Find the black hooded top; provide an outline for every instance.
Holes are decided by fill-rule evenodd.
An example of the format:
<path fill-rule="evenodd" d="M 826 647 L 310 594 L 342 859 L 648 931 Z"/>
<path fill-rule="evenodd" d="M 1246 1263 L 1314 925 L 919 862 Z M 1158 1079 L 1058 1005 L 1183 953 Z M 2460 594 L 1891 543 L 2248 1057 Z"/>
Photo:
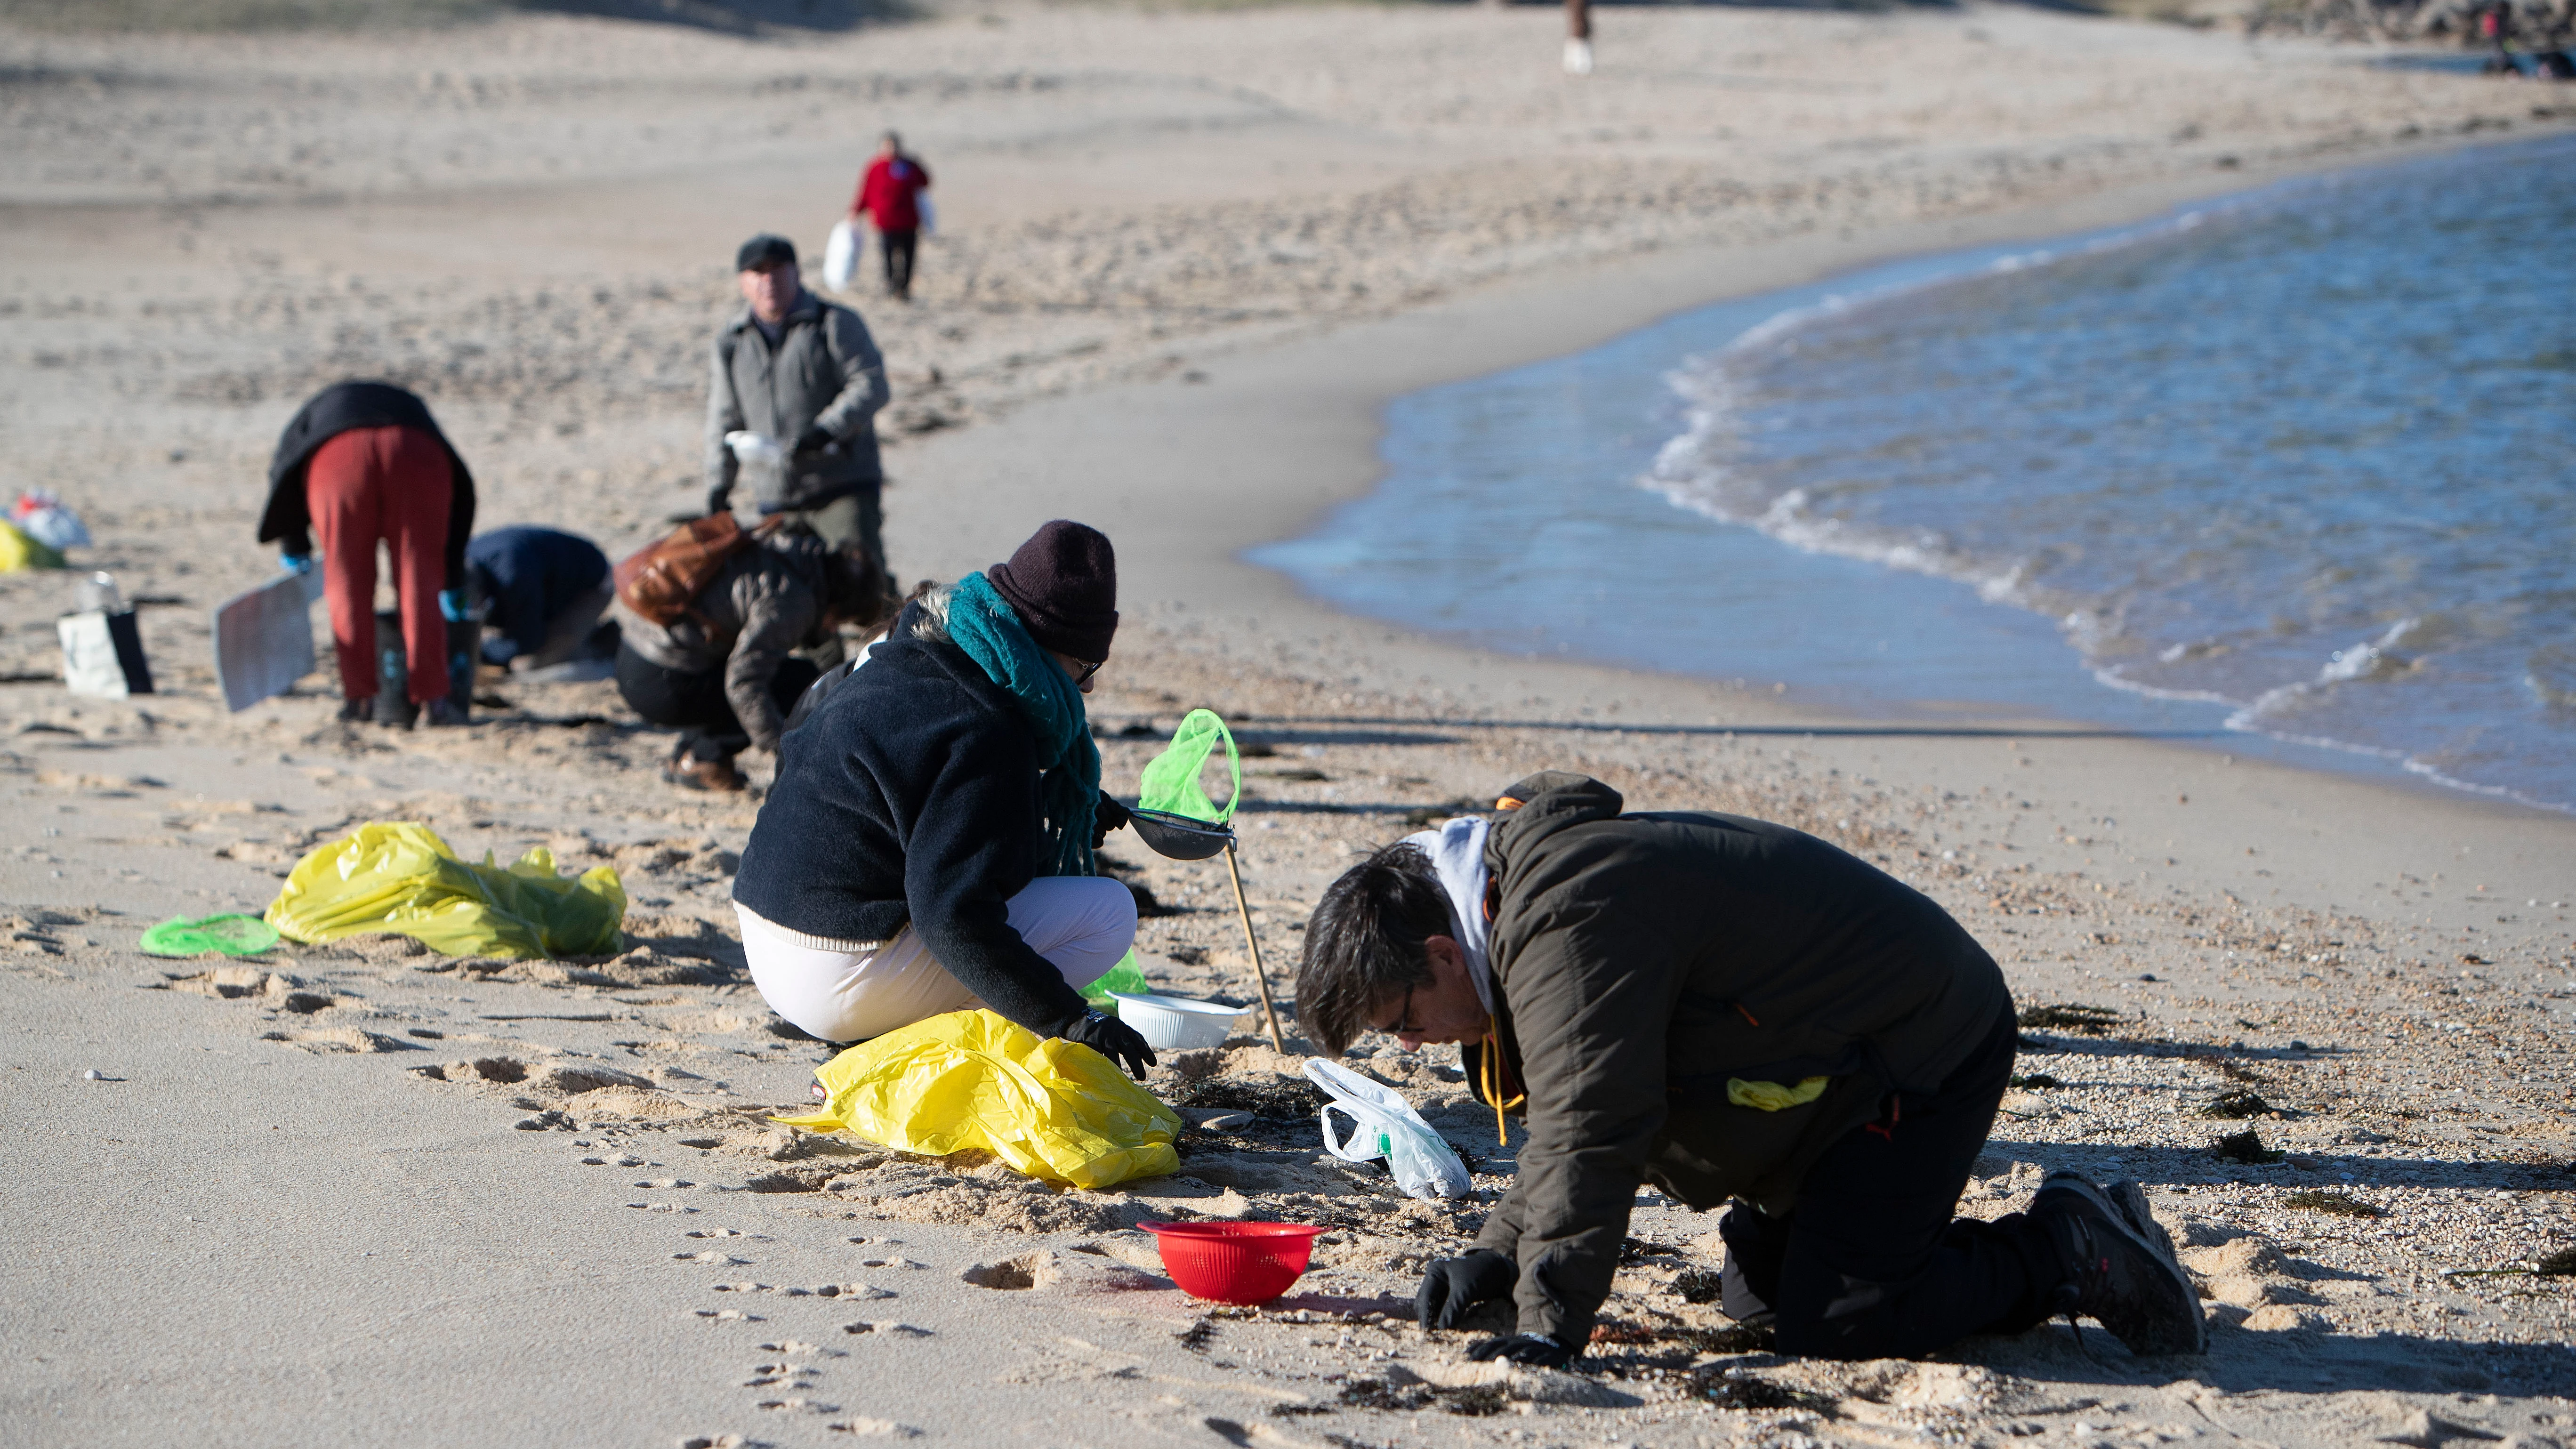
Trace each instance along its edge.
<path fill-rule="evenodd" d="M 310 555 L 313 549 L 306 486 L 308 466 L 314 452 L 336 435 L 355 429 L 391 426 L 414 428 L 435 437 L 451 459 L 453 493 L 445 553 L 446 587 L 462 587 L 466 576 L 464 555 L 475 513 L 475 492 L 471 474 L 420 398 L 397 385 L 373 381 L 347 381 L 328 387 L 308 401 L 285 428 L 270 469 L 270 493 L 260 520 L 257 542 L 284 541 L 287 554 Z"/>

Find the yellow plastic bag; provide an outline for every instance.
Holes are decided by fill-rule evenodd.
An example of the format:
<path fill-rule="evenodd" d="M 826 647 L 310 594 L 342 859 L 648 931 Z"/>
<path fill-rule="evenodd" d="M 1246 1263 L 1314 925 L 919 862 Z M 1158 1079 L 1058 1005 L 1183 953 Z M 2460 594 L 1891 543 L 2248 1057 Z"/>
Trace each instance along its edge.
<path fill-rule="evenodd" d="M 0 574 L 30 569 L 59 569 L 65 567 L 65 560 L 59 552 L 31 536 L 6 519 L 0 519 Z"/>
<path fill-rule="evenodd" d="M 989 1010 L 969 1010 L 931 1017 L 842 1052 L 815 1073 L 830 1097 L 823 1111 L 773 1120 L 815 1130 L 844 1130 L 895 1150 L 934 1156 L 981 1148 L 1028 1176 L 1090 1190 L 1173 1172 L 1179 1164 L 1174 1144 L 1182 1124 L 1172 1110 L 1092 1048 L 1062 1039 L 1043 1039 Z"/>
<path fill-rule="evenodd" d="M 507 869 L 496 865 L 489 853 L 481 865 L 464 862 L 428 827 L 414 822 L 369 822 L 345 839 L 317 848 L 297 863 L 263 917 L 286 938 L 310 944 L 359 933 L 409 934 L 444 954 L 528 958 L 609 954 L 619 949 L 626 895 L 614 868 L 599 865 L 575 879 L 558 876 L 550 852 L 536 847 Z"/>

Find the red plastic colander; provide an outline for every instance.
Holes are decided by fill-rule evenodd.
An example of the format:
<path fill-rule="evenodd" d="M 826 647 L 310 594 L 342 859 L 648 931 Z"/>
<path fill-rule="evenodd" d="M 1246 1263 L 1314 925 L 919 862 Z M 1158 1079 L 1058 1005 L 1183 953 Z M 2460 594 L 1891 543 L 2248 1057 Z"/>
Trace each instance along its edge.
<path fill-rule="evenodd" d="M 1144 1222 L 1138 1226 L 1154 1234 L 1168 1275 L 1192 1297 L 1248 1307 L 1267 1302 L 1286 1292 L 1308 1267 L 1315 1237 L 1327 1229 L 1301 1224 L 1231 1221 L 1198 1223 Z"/>

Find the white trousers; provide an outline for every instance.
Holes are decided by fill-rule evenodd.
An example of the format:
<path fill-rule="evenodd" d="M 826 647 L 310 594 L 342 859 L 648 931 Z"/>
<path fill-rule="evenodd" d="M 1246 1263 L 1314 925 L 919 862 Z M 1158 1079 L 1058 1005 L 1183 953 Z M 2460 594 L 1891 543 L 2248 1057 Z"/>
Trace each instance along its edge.
<path fill-rule="evenodd" d="M 935 1015 L 985 1004 L 937 962 L 909 923 L 890 941 L 866 950 L 821 949 L 789 938 L 782 929 L 736 903 L 748 964 L 757 988 L 773 1011 L 813 1036 L 834 1044 L 863 1041 Z M 1106 877 L 1040 877 L 1008 902 L 1008 924 L 1077 990 L 1104 976 L 1131 949 L 1137 927 L 1134 897 L 1124 884 Z"/>

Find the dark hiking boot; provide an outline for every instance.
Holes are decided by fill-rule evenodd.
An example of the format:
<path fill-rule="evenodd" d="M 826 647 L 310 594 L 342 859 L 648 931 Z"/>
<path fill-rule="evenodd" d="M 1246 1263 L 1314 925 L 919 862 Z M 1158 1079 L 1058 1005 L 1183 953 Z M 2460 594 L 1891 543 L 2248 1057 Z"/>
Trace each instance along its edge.
<path fill-rule="evenodd" d="M 685 789 L 724 793 L 739 792 L 745 789 L 745 781 L 728 759 L 705 760 L 683 753 L 674 756 L 664 770 L 666 781 Z"/>
<path fill-rule="evenodd" d="M 412 728 L 420 708 L 401 693 L 391 691 L 381 691 L 374 699 L 373 718 L 376 723 L 391 728 Z"/>
<path fill-rule="evenodd" d="M 2069 1275 L 2051 1299 L 2051 1311 L 2094 1317 L 2136 1355 L 2206 1352 L 2206 1329 L 2196 1288 L 2180 1266 L 2167 1233 L 2155 1223 L 2136 1184 L 2122 1183 L 2107 1191 L 2073 1172 L 2051 1173 L 2032 1202 L 2030 1216 L 2044 1226 Z"/>
<path fill-rule="evenodd" d="M 421 722 L 424 727 L 455 727 L 471 725 L 471 719 L 469 711 L 449 697 L 442 697 L 431 701 L 425 706 Z"/>
<path fill-rule="evenodd" d="M 337 716 L 340 722 L 357 723 L 369 721 L 373 716 L 374 698 L 370 697 L 344 699 Z"/>

